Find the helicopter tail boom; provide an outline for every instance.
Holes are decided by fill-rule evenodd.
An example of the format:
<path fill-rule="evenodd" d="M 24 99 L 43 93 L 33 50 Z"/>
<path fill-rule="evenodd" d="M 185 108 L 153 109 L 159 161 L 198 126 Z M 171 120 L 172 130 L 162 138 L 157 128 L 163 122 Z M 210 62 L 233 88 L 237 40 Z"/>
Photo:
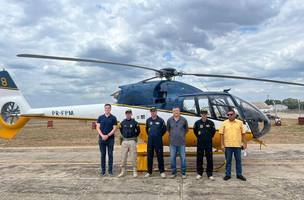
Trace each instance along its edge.
<path fill-rule="evenodd" d="M 17 87 L 10 75 L 7 71 L 0 71 L 0 109 L 1 113 L 0 120 L 0 138 L 6 139 L 10 139 L 14 137 L 22 128 L 27 122 L 29 118 L 19 116 L 23 113 L 25 113 L 31 108 Z"/>

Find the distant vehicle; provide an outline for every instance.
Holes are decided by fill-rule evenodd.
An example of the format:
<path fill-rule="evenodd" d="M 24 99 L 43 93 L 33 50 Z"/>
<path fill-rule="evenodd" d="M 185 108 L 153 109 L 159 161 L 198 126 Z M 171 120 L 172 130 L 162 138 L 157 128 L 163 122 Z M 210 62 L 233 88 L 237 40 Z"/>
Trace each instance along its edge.
<path fill-rule="evenodd" d="M 277 116 L 278 117 L 275 117 L 274 121 L 276 126 L 281 126 L 282 122 L 281 123 L 281 118 Z"/>

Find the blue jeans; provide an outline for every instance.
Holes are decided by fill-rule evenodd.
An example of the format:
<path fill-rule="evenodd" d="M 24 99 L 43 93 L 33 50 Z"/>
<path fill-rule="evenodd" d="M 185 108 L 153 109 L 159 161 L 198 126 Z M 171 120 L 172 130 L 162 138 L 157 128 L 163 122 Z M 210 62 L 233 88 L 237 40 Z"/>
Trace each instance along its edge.
<path fill-rule="evenodd" d="M 106 170 L 106 150 L 108 153 L 108 173 L 111 174 L 113 173 L 113 157 L 114 143 L 114 139 L 108 139 L 107 141 L 103 141 L 99 136 L 99 145 L 101 156 L 101 173 L 104 174 L 105 174 Z"/>
<path fill-rule="evenodd" d="M 177 173 L 176 164 L 176 156 L 177 152 L 179 153 L 181 161 L 181 167 L 182 175 L 185 175 L 186 173 L 186 158 L 185 145 L 178 146 L 172 145 L 170 145 L 170 158 L 171 164 L 172 174 L 176 174 Z"/>
<path fill-rule="evenodd" d="M 226 176 L 231 176 L 231 169 L 232 155 L 234 154 L 235 159 L 236 163 L 236 174 L 237 176 L 242 175 L 242 169 L 241 152 L 241 148 L 235 147 L 225 147 L 225 151 L 226 165 Z"/>

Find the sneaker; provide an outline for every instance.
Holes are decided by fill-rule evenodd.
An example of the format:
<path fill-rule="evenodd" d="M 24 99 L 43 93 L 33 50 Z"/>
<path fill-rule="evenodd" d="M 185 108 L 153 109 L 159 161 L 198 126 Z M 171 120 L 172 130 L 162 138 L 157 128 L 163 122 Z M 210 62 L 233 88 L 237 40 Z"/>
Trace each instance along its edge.
<path fill-rule="evenodd" d="M 222 179 L 226 181 L 232 178 L 231 177 L 231 176 L 226 176 Z"/>
<path fill-rule="evenodd" d="M 215 180 L 213 176 L 209 176 L 208 179 L 214 181 Z"/>
<path fill-rule="evenodd" d="M 144 177 L 146 177 L 147 178 L 151 176 L 150 172 L 149 174 L 148 172 L 147 175 L 146 173 Z"/>
<path fill-rule="evenodd" d="M 176 178 L 177 175 L 176 174 L 172 174 L 171 173 L 170 178 Z"/>
<path fill-rule="evenodd" d="M 109 177 L 113 177 L 113 173 L 109 173 Z"/>
<path fill-rule="evenodd" d="M 137 170 L 137 168 L 135 167 L 133 167 L 133 176 L 134 178 L 138 177 Z"/>
<path fill-rule="evenodd" d="M 116 177 L 120 178 L 124 176 L 125 176 L 125 172 L 122 172 Z"/>
<path fill-rule="evenodd" d="M 187 178 L 186 174 L 183 174 L 182 177 L 182 179 L 186 179 Z"/>
<path fill-rule="evenodd" d="M 237 175 L 237 179 L 239 179 L 243 181 L 246 181 L 246 178 L 245 177 L 241 175 Z"/>
<path fill-rule="evenodd" d="M 105 173 L 101 173 L 101 176 L 104 177 L 107 175 Z"/>
<path fill-rule="evenodd" d="M 196 177 L 196 180 L 198 180 L 202 178 L 202 176 L 198 174 Z"/>
<path fill-rule="evenodd" d="M 163 172 L 161 173 L 160 174 L 161 178 L 166 178 L 166 174 Z"/>

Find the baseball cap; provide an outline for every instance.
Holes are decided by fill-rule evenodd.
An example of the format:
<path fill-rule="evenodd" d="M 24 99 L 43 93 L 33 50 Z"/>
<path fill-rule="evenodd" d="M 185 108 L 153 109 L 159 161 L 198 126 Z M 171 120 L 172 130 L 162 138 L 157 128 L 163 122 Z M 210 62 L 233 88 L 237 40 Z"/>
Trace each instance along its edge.
<path fill-rule="evenodd" d="M 204 109 L 201 109 L 200 112 L 202 114 L 208 114 L 208 110 Z"/>
<path fill-rule="evenodd" d="M 152 107 L 151 106 L 150 111 L 156 111 L 158 110 L 154 107 Z"/>
<path fill-rule="evenodd" d="M 128 113 L 132 113 L 132 110 L 130 109 L 128 109 L 124 112 L 127 114 Z"/>

